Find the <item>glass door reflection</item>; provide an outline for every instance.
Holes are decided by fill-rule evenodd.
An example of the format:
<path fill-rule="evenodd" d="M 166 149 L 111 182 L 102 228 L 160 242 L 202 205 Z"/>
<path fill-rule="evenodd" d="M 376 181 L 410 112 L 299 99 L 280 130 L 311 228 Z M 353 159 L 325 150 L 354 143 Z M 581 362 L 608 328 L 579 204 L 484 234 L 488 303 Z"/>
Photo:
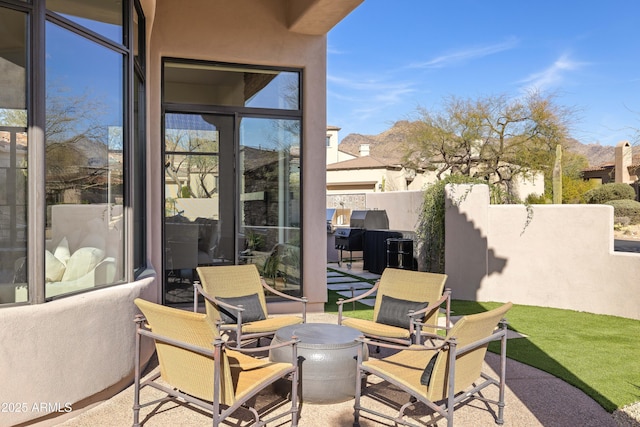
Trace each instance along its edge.
<path fill-rule="evenodd" d="M 241 119 L 239 131 L 240 145 L 239 159 L 240 177 L 239 189 L 240 193 L 240 262 L 256 264 L 257 268 L 268 284 L 280 291 L 294 295 L 301 295 L 301 282 L 300 183 L 300 121 L 295 119 L 254 118 L 245 117 Z"/>
<path fill-rule="evenodd" d="M 165 115 L 164 178 L 165 207 L 164 218 L 164 241 L 165 303 L 172 304 L 193 302 L 193 281 L 197 279 L 196 267 L 200 266 L 233 264 L 235 260 L 233 213 L 233 142 L 234 118 L 230 115 L 169 113 Z"/>

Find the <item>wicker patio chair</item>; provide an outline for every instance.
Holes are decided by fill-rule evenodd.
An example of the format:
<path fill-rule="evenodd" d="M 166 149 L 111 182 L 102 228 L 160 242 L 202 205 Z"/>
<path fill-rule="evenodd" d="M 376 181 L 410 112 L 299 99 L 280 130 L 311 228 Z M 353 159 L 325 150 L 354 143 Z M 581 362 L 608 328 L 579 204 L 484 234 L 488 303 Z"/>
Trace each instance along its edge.
<path fill-rule="evenodd" d="M 272 347 L 291 346 L 291 362 L 276 363 L 250 356 L 245 353 L 265 349 L 243 349 L 239 351 L 226 348 L 216 331 L 206 319 L 206 315 L 159 305 L 136 298 L 135 303 L 143 314 L 136 317 L 137 329 L 136 338 L 134 412 L 133 427 L 140 426 L 140 409 L 164 401 L 156 399 L 140 405 L 140 390 L 145 387 L 151 387 L 167 393 L 167 399 L 177 399 L 211 412 L 214 427 L 218 426 L 241 406 L 249 408 L 254 417 L 254 425 L 263 425 L 275 419 L 290 415 L 293 427 L 297 425 L 298 387 L 297 340 L 293 339 Z M 291 409 L 261 422 L 259 413 L 250 405 L 254 396 L 277 380 L 291 377 Z M 141 340 L 144 335 L 154 340 L 161 372 L 141 382 L 140 350 Z"/>
<path fill-rule="evenodd" d="M 448 328 L 450 317 L 450 290 L 444 288 L 447 276 L 442 274 L 390 268 L 386 268 L 373 288 L 359 296 L 344 300 L 338 300 L 338 324 L 348 326 L 359 330 L 367 337 L 377 340 L 406 344 L 421 343 L 422 336 L 436 337 L 439 329 L 444 330 Z M 343 316 L 343 308 L 345 304 L 369 297 L 376 292 L 373 317 L 373 321 L 354 318 L 347 318 Z M 438 318 L 440 310 L 445 303 L 445 326 L 438 326 Z"/>
<path fill-rule="evenodd" d="M 197 311 L 198 294 L 202 294 L 205 299 L 205 306 L 207 315 L 210 321 L 218 327 L 221 332 L 228 331 L 235 333 L 236 347 L 241 347 L 243 341 L 262 337 L 271 336 L 280 328 L 287 326 L 306 322 L 306 304 L 308 300 L 304 297 L 300 298 L 285 294 L 274 289 L 265 283 L 254 264 L 240 265 L 198 267 L 197 272 L 201 281 L 194 281 L 194 311 Z M 302 303 L 302 316 L 289 315 L 270 317 L 268 313 L 265 295 L 265 290 L 285 299 Z"/>
<path fill-rule="evenodd" d="M 449 331 L 446 338 L 436 346 L 414 345 L 407 348 L 389 344 L 381 344 L 381 346 L 398 348 L 400 351 L 386 358 L 363 361 L 363 349 L 360 348 L 357 362 L 358 374 L 367 376 L 374 375 L 396 386 L 410 395 L 410 401 L 400 407 L 397 417 L 392 417 L 361 406 L 361 396 L 364 392 L 360 381 L 357 382 L 354 409 L 354 426 L 359 426 L 360 411 L 367 412 L 403 425 L 416 426 L 403 415 L 405 410 L 414 405 L 416 401 L 423 403 L 433 410 L 430 422 L 435 424 L 438 419 L 445 418 L 449 426 L 453 425 L 454 411 L 457 405 L 468 399 L 473 398 L 497 405 L 496 424 L 503 424 L 506 360 L 506 323 L 502 318 L 511 307 L 512 303 L 507 303 L 491 311 L 462 317 Z M 501 362 L 499 378 L 494 378 L 482 372 L 483 363 L 489 341 L 501 340 Z M 485 398 L 478 392 L 491 385 L 496 385 L 498 389 L 498 401 L 493 401 Z M 495 328 L 500 323 L 500 328 Z"/>

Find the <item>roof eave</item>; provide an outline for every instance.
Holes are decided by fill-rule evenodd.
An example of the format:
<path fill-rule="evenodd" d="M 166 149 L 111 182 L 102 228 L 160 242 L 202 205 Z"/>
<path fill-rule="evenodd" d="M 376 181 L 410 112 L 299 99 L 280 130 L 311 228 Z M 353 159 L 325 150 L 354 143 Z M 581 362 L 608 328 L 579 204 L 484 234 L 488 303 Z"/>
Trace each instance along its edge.
<path fill-rule="evenodd" d="M 288 27 L 290 31 L 302 34 L 315 35 L 325 35 L 337 24 L 365 0 L 287 0 L 287 17 Z"/>

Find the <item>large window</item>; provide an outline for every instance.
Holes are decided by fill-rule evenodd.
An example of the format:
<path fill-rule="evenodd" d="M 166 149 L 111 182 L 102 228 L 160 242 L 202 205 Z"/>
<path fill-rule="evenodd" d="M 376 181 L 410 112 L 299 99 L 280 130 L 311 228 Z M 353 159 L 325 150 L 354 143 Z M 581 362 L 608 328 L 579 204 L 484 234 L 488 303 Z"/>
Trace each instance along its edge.
<path fill-rule="evenodd" d="M 27 237 L 28 226 L 27 215 L 28 194 L 27 189 L 27 151 L 29 146 L 27 136 L 27 31 L 28 17 L 26 13 L 0 7 L 0 303 L 9 303 L 14 301 L 17 288 L 26 289 L 27 283 L 26 257 L 28 252 Z"/>
<path fill-rule="evenodd" d="M 300 71 L 166 59 L 163 68 L 164 144 L 164 164 L 165 224 L 164 233 L 165 275 L 164 290 L 165 302 L 170 304 L 192 302 L 192 282 L 197 279 L 197 266 L 254 263 L 265 280 L 280 290 L 295 295 L 301 294 L 301 191 L 300 174 L 301 132 Z"/>
<path fill-rule="evenodd" d="M 130 257 L 125 233 L 132 228 L 125 221 L 126 207 L 134 207 L 133 219 L 143 217 L 144 203 L 131 206 L 131 193 L 143 193 L 140 185 L 134 191 L 128 170 L 144 168 L 144 101 L 134 96 L 144 96 L 142 48 L 134 44 L 144 40 L 144 22 L 139 5 L 135 10 L 131 1 L 96 0 L 89 3 L 78 0 L 35 0 L 15 10 L 0 6 L 0 177 L 7 189 L 5 196 L 0 193 L 0 207 L 2 263 L 0 267 L 0 303 L 41 302 L 52 298 L 123 282 L 132 276 L 132 271 L 144 262 L 144 245 L 133 245 L 137 249 Z M 46 14 L 40 14 L 38 5 L 43 1 L 46 5 Z M 143 239 L 143 234 L 133 234 L 135 243 Z M 33 206 L 28 211 L 35 214 L 27 220 L 27 206 Z M 131 38 L 131 29 L 140 33 Z M 136 69 L 135 77 L 126 71 Z"/>
<path fill-rule="evenodd" d="M 46 0 L 46 8 L 81 26 L 97 33 L 119 44 L 123 44 L 124 15 L 122 6 L 124 2 L 111 0 L 101 0 L 88 2 L 87 0 Z"/>
<path fill-rule="evenodd" d="M 52 297 L 64 293 L 122 281 L 124 276 L 123 202 L 124 198 L 123 179 L 123 107 L 124 103 L 123 78 L 123 54 L 48 22 L 46 28 L 46 72 L 47 80 L 45 141 L 46 145 L 46 233 L 48 246 L 45 257 L 45 298 Z"/>
<path fill-rule="evenodd" d="M 300 121 L 296 119 L 248 118 L 242 118 L 240 129 L 240 208 L 241 232 L 244 237 L 243 255 L 251 262 L 256 263 L 264 278 L 277 289 L 294 292 L 300 288 L 301 270 L 300 243 L 301 236 L 300 225 L 300 175 Z"/>

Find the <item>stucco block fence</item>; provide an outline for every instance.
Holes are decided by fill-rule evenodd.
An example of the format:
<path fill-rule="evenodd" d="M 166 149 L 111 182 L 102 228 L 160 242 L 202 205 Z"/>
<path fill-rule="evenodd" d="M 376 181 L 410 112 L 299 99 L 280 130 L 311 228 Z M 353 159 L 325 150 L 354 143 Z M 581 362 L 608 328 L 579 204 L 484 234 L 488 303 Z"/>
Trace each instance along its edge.
<path fill-rule="evenodd" d="M 448 277 L 447 286 L 452 288 L 452 298 L 475 301 L 513 302 L 517 304 L 550 307 L 640 319 L 640 254 L 614 251 L 613 221 L 614 213 L 612 206 L 598 205 L 490 205 L 488 185 L 450 185 L 446 187 L 445 244 L 445 260 Z"/>
<path fill-rule="evenodd" d="M 0 352 L 0 404 L 0 427 L 14 426 L 47 416 L 57 416 L 56 420 L 48 420 L 45 425 L 55 425 L 66 417 L 75 416 L 76 412 L 113 395 L 131 384 L 133 380 L 135 345 L 135 325 L 133 319 L 138 312 L 133 302 L 135 298 L 157 299 L 155 282 L 156 277 L 151 273 L 135 282 L 100 289 L 90 292 L 41 304 L 19 306 L 0 309 L 0 341 L 2 345 Z M 153 343 L 148 340 L 143 343 L 142 358 L 146 363 L 154 352 Z"/>

